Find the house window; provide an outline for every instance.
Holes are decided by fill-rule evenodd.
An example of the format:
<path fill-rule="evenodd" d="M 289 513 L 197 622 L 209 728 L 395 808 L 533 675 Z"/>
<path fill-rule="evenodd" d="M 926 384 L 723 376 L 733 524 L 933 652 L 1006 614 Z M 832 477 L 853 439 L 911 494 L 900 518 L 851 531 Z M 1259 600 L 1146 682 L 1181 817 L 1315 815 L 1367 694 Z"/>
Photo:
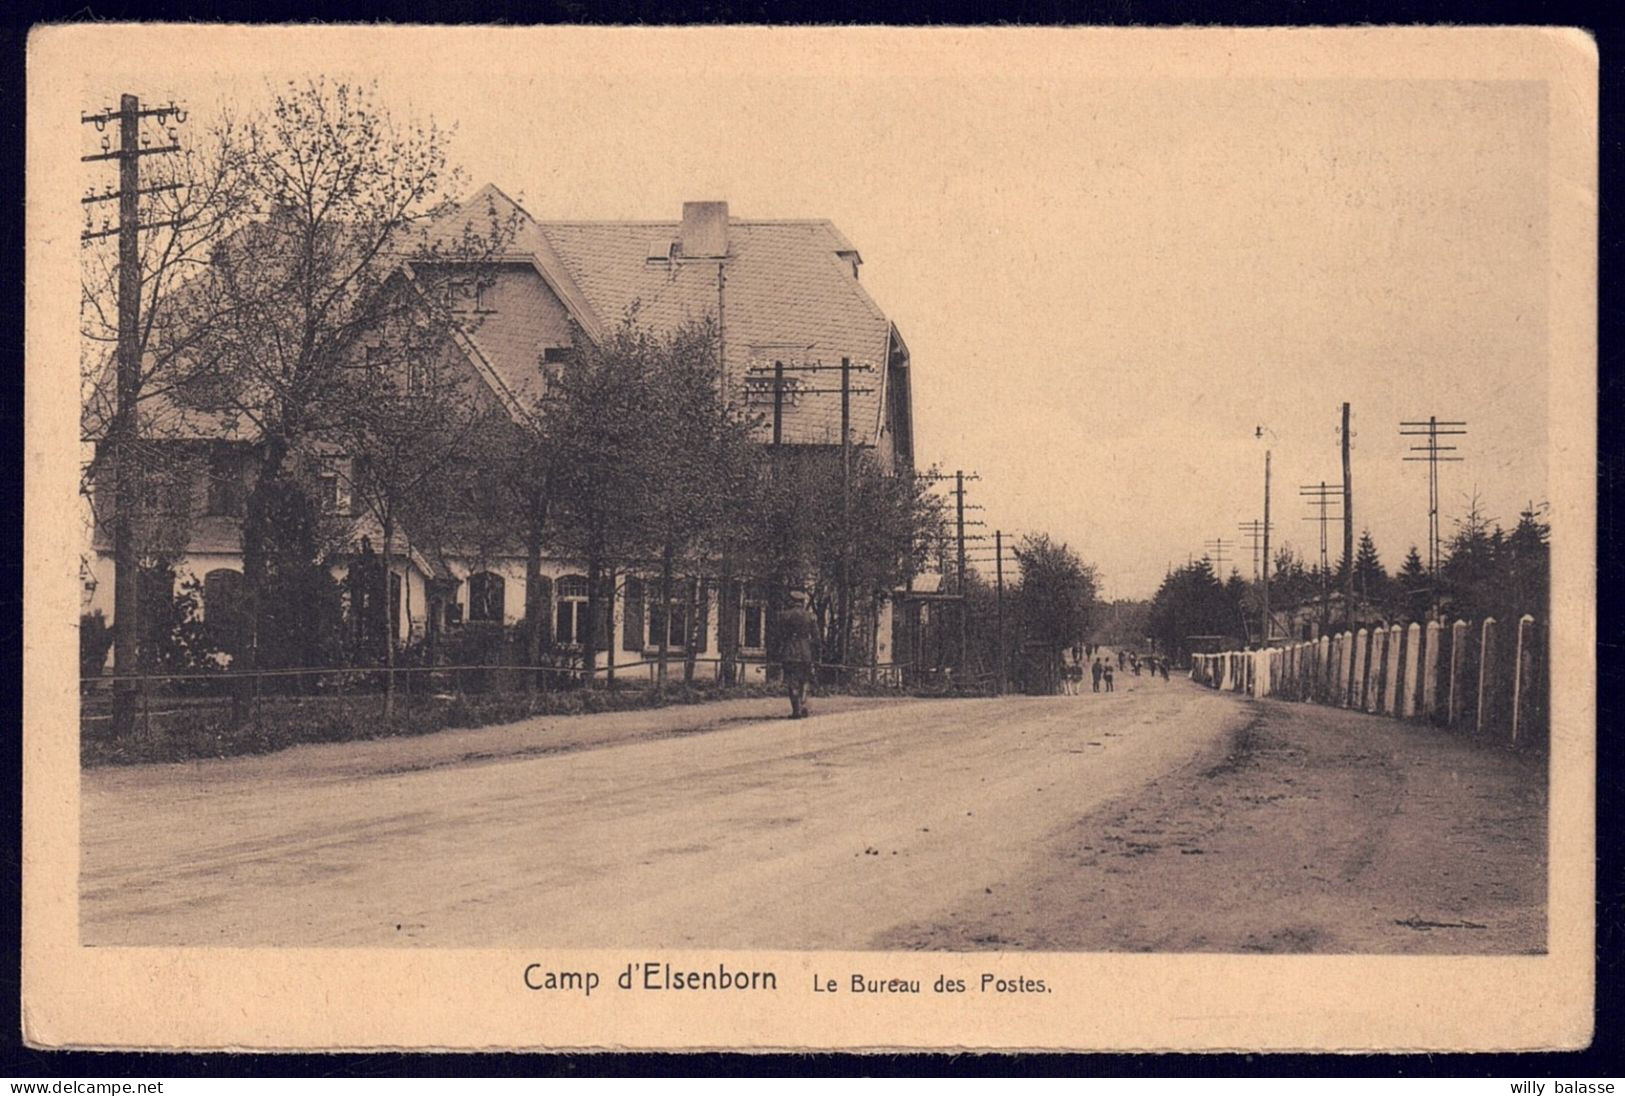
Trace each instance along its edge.
<path fill-rule="evenodd" d="M 465 278 L 453 278 L 448 281 L 447 290 L 448 306 L 455 311 L 493 312 L 491 286 L 488 281 Z"/>
<path fill-rule="evenodd" d="M 685 646 L 688 639 L 688 626 L 687 586 L 682 582 L 673 585 L 671 600 L 663 607 L 659 602 L 656 590 L 656 600 L 651 603 L 649 611 L 649 645 L 658 648 L 663 634 L 668 648 Z"/>
<path fill-rule="evenodd" d="M 203 605 L 204 625 L 211 644 L 221 651 L 235 652 L 242 616 L 242 574 L 237 571 L 223 568 L 210 571 L 204 576 Z"/>
<path fill-rule="evenodd" d="M 745 649 L 760 650 L 765 647 L 765 638 L 767 607 L 767 600 L 765 592 L 760 586 L 748 585 L 744 592 L 741 605 L 743 638 L 742 645 Z"/>
<path fill-rule="evenodd" d="M 165 514 L 175 512 L 178 493 L 176 480 L 168 471 L 149 471 L 141 479 L 141 497 L 142 509 L 151 514 Z"/>
<path fill-rule="evenodd" d="M 469 576 L 469 605 L 468 618 L 471 622 L 478 621 L 502 622 L 505 618 L 505 582 L 502 576 L 489 572 L 480 572 Z"/>
<path fill-rule="evenodd" d="M 590 639 L 590 628 L 587 608 L 589 587 L 586 578 L 576 575 L 569 575 L 559 579 L 557 585 L 556 641 L 561 644 L 586 646 Z"/>
<path fill-rule="evenodd" d="M 325 513 L 338 513 L 341 508 L 341 496 L 338 470 L 334 462 L 326 461 L 319 467 L 316 477 L 317 501 Z"/>
<path fill-rule="evenodd" d="M 205 513 L 210 516 L 242 516 L 244 504 L 244 492 L 239 463 L 233 450 L 226 446 L 218 446 L 210 452 L 207 472 Z"/>
<path fill-rule="evenodd" d="M 573 348 L 568 346 L 550 346 L 544 348 L 542 358 L 543 364 L 563 364 L 570 360 Z"/>

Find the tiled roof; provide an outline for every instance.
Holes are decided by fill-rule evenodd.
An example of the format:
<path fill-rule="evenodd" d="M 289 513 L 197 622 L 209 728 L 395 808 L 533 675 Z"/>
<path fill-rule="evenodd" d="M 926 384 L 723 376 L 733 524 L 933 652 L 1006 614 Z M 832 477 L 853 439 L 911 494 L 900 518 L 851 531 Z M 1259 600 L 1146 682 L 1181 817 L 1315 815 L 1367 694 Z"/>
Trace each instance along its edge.
<path fill-rule="evenodd" d="M 854 246 L 827 220 L 728 220 L 728 249 L 720 292 L 717 259 L 649 258 L 672 254 L 681 226 L 677 221 L 535 221 L 496 187 L 487 185 L 464 204 L 462 215 L 444 221 L 445 231 L 456 232 L 470 218 L 515 216 L 517 228 L 511 254 L 533 259 L 537 271 L 587 333 L 595 338 L 633 312 L 641 323 L 657 329 L 721 315 L 725 374 L 737 392 L 751 366 L 781 360 L 837 366 L 843 356 L 875 368 L 855 375 L 851 405 L 854 441 L 873 444 L 880 432 L 890 323 L 853 275 Z M 787 444 L 839 443 L 840 396 L 826 392 L 786 400 L 782 433 Z M 494 328 L 471 331 L 470 338 L 497 375 L 533 376 L 535 358 L 493 345 Z M 838 389 L 838 370 L 790 375 L 809 388 Z M 771 413 L 771 398 L 765 392 L 753 405 L 767 418 Z"/>
<path fill-rule="evenodd" d="M 540 282 L 589 337 L 599 338 L 634 310 L 643 324 L 660 328 L 708 316 L 721 316 L 725 375 L 737 394 L 752 365 L 770 366 L 775 359 L 837 367 L 843 356 L 875 370 L 854 373 L 851 418 L 854 442 L 875 445 L 881 430 L 891 325 L 854 276 L 855 248 L 828 220 L 754 220 L 730 217 L 720 293 L 717 259 L 650 259 L 650 254 L 671 255 L 681 227 L 678 221 L 538 222 L 494 186 L 486 186 L 429 231 L 451 241 L 468 225 L 477 231 L 489 216 L 514 217 L 515 236 L 501 258 L 504 314 L 488 316 L 465 332 L 464 348 L 498 396 L 513 410 L 533 402 L 540 348 L 558 342 L 559 316 Z M 253 439 L 253 425 L 234 416 L 196 409 L 153 392 L 142 400 L 146 436 Z M 782 437 L 789 444 L 838 444 L 841 400 L 833 390 L 786 399 Z M 839 388 L 838 369 L 790 374 L 805 387 L 830 390 Z M 93 399 L 84 411 L 85 436 L 96 437 L 105 429 L 104 399 Z M 750 402 L 766 421 L 771 415 L 771 388 L 759 390 Z"/>
<path fill-rule="evenodd" d="M 875 367 L 875 373 L 854 373 L 853 388 L 870 390 L 852 396 L 851 415 L 854 441 L 873 443 L 880 426 L 889 323 L 835 251 L 851 249 L 827 221 L 757 221 L 729 219 L 729 253 L 719 294 L 716 259 L 649 261 L 649 253 L 676 239 L 681 226 L 675 222 L 613 223 L 543 222 L 542 228 L 599 314 L 619 319 L 635 308 L 640 321 L 660 328 L 721 313 L 726 375 L 731 385 L 738 386 L 752 365 L 771 365 L 774 359 L 838 365 L 843 356 Z M 790 400 L 784 414 L 783 433 L 786 443 L 835 443 L 839 441 L 840 397 L 827 391 Z M 838 371 L 792 374 L 808 388 L 833 389 L 839 386 Z M 771 414 L 770 396 L 756 405 L 765 417 Z"/>

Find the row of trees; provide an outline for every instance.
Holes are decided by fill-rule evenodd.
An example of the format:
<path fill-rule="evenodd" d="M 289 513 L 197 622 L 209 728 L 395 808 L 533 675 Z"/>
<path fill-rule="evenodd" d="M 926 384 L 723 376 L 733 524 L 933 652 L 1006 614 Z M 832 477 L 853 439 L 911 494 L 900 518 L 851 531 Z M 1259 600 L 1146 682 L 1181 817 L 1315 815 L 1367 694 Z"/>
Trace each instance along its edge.
<path fill-rule="evenodd" d="M 1438 575 L 1431 575 L 1417 546 L 1411 546 L 1398 570 L 1390 574 L 1368 529 L 1360 535 L 1353 563 L 1354 619 L 1358 622 L 1421 621 L 1434 613 L 1447 618 L 1515 620 L 1526 613 L 1544 621 L 1548 616 L 1550 526 L 1534 503 L 1524 509 L 1511 532 L 1483 514 L 1476 496 L 1444 545 Z M 1169 651 L 1188 652 L 1190 636 L 1224 637 L 1237 642 L 1256 637 L 1261 603 L 1259 583 L 1245 581 L 1236 570 L 1222 581 L 1206 557 L 1170 573 L 1145 609 L 1146 634 Z M 1317 565 L 1310 566 L 1289 546 L 1276 552 L 1271 575 L 1271 599 L 1274 609 L 1312 604 L 1324 594 L 1339 595 L 1346 589 L 1350 564 L 1346 558 L 1324 571 Z M 1344 607 L 1330 608 L 1330 628 L 1344 625 Z"/>
<path fill-rule="evenodd" d="M 147 215 L 168 222 L 143 242 L 140 372 L 133 400 L 118 400 L 108 356 L 117 336 L 116 263 L 92 244 L 83 263 L 87 435 L 98 443 L 86 480 L 98 507 L 130 491 L 150 502 L 138 527 L 115 543 L 120 575 L 161 572 L 186 548 L 193 480 L 241 489 L 242 583 L 237 668 L 325 665 L 353 647 L 325 634 L 343 597 L 383 606 L 387 635 L 398 633 L 394 596 L 346 590 L 330 576 L 334 558 L 354 552 L 358 524 L 372 535 L 381 583 L 400 557 L 526 558 L 525 654 L 536 665 L 550 642 L 541 565 L 545 555 L 582 560 L 589 583 L 587 669 L 602 646 L 616 574 L 658 575 L 660 606 L 671 606 L 678 576 L 700 576 L 688 596 L 704 603 L 713 579 L 726 585 L 737 575 L 811 586 L 837 648 L 860 613 L 833 620 L 833 605 L 873 606 L 914 569 L 940 515 L 918 479 L 888 474 L 866 451 L 853 455 L 843 510 L 839 449 L 768 451 L 756 443 L 757 420 L 724 378 L 715 323 L 704 316 L 674 330 L 647 330 L 634 310 L 598 339 L 578 335 L 568 354 L 537 357 L 537 383 L 519 391 L 479 381 L 460 348 L 482 319 L 477 303 L 517 231 L 516 213 L 456 210 L 463 177 L 449 162 L 446 130 L 393 119 L 369 88 L 319 82 L 284 87 L 261 116 L 221 120 L 207 140 L 174 162 Z M 235 438 L 247 468 L 212 464 L 216 451 L 185 439 Z M 833 596 L 843 578 L 855 595 L 847 602 Z M 386 642 L 380 657 L 392 667 L 397 646 Z M 669 633 L 660 629 L 662 675 Z M 151 634 L 135 619 L 114 624 Z"/>

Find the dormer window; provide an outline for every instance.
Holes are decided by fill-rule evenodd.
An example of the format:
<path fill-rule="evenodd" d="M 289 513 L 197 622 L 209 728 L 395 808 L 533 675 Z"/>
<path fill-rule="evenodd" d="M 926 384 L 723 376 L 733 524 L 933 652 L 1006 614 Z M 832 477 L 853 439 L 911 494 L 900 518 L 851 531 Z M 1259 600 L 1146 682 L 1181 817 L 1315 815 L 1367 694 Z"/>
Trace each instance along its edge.
<path fill-rule="evenodd" d="M 472 278 L 451 278 L 447 284 L 447 299 L 448 307 L 455 311 L 482 313 L 493 311 L 489 282 Z"/>

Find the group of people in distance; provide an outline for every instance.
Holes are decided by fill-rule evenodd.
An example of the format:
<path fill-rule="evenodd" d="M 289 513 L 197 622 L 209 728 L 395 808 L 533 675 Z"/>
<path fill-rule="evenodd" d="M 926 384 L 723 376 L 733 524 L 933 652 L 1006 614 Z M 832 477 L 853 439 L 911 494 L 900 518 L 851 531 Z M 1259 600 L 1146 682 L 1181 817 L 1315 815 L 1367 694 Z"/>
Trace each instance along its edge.
<path fill-rule="evenodd" d="M 1080 695 L 1084 671 L 1083 659 L 1093 657 L 1088 669 L 1093 692 L 1114 692 L 1114 670 L 1111 658 L 1097 653 L 1098 647 L 1091 646 L 1080 652 L 1075 650 L 1071 661 L 1062 664 L 1062 695 Z M 1166 658 L 1155 655 L 1147 655 L 1143 658 L 1136 652 L 1118 649 L 1115 653 L 1116 670 L 1129 670 L 1136 678 L 1144 671 L 1154 677 L 1160 674 L 1164 681 L 1169 680 L 1169 664 Z"/>

